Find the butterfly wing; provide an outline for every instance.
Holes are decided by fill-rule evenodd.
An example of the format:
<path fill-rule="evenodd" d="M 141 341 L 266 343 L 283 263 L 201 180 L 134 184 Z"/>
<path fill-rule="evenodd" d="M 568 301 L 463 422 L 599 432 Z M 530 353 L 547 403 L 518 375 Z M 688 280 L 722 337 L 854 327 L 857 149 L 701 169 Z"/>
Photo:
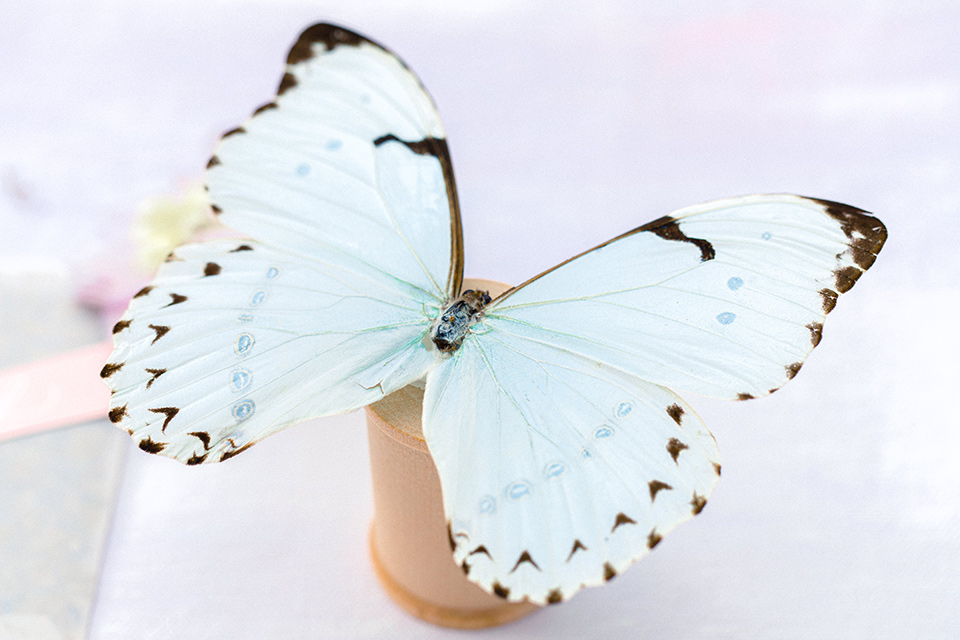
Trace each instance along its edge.
<path fill-rule="evenodd" d="M 357 409 L 423 376 L 435 362 L 422 341 L 445 299 L 459 290 L 462 268 L 460 225 L 453 177 L 439 116 L 417 77 L 393 54 L 363 37 L 338 27 L 320 24 L 306 30 L 291 50 L 276 100 L 258 109 L 245 125 L 224 135 L 207 168 L 207 184 L 214 210 L 224 222 L 258 241 L 208 243 L 179 248 L 150 287 L 139 293 L 115 329 L 116 350 L 101 374 L 113 391 L 109 418 L 134 436 L 141 448 L 192 464 L 224 460 L 279 429 L 308 418 Z"/>
<path fill-rule="evenodd" d="M 607 580 L 653 547 L 667 531 L 701 511 L 720 473 L 714 440 L 693 411 L 666 386 L 740 400 L 769 393 L 791 378 L 820 338 L 824 316 L 873 262 L 887 234 L 879 220 L 851 207 L 793 196 L 751 196 L 701 205 L 646 225 L 569 261 L 492 301 L 458 352 L 428 375 L 424 404 L 424 432 L 440 476 L 455 558 L 474 582 L 507 599 L 552 603 L 568 598 L 581 587 Z"/>
<path fill-rule="evenodd" d="M 820 342 L 824 318 L 834 307 L 839 295 L 851 289 L 861 274 L 872 265 L 885 240 L 887 231 L 878 219 L 848 205 L 790 195 L 757 195 L 711 202 L 686 209 L 639 228 L 583 254 L 500 296 L 488 307 L 487 316 L 496 319 L 497 330 L 592 357 L 648 381 L 713 397 L 744 399 L 770 394 L 796 375 L 806 356 Z"/>
<path fill-rule="evenodd" d="M 259 243 L 224 240 L 182 247 L 161 268 L 153 284 L 139 292 L 114 330 L 116 349 L 101 374 L 112 390 L 110 420 L 128 431 L 145 451 L 167 455 L 189 464 L 222 461 L 282 428 L 312 417 L 359 409 L 424 375 L 435 360 L 422 344 L 433 311 L 414 298 L 402 296 L 372 268 L 367 274 L 343 265 L 338 256 L 301 258 Z"/>
<path fill-rule="evenodd" d="M 225 134 L 209 164 L 206 179 L 213 207 L 225 224 L 273 246 L 310 255 L 318 246 L 341 252 L 381 270 L 385 276 L 441 299 L 458 294 L 462 275 L 462 239 L 455 184 L 443 129 L 436 107 L 419 80 L 397 56 L 364 37 L 335 25 L 317 24 L 304 31 L 288 55 L 287 66 L 275 100 L 259 108 L 244 125 Z"/>
<path fill-rule="evenodd" d="M 452 358 L 429 373 L 424 400 L 424 431 L 439 473 L 455 558 L 470 579 L 488 591 L 512 601 L 527 600 L 542 604 L 561 602 L 583 587 L 606 582 L 653 548 L 666 533 L 701 510 L 721 472 L 715 441 L 694 411 L 671 391 L 585 357 L 547 346 L 534 344 L 488 327 L 488 333 L 470 335 Z"/>

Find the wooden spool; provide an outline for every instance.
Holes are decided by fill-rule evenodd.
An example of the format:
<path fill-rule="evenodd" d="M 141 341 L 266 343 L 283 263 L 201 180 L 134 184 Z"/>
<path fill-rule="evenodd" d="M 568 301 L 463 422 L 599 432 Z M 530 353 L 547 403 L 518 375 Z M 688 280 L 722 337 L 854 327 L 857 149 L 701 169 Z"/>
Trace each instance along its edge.
<path fill-rule="evenodd" d="M 423 437 L 421 423 L 423 390 L 410 385 L 366 408 L 375 508 L 375 515 L 370 534 L 370 551 L 377 576 L 389 596 L 405 610 L 423 620 L 437 625 L 465 629 L 485 628 L 510 622 L 541 608 L 531 603 L 509 603 L 484 591 L 467 579 L 452 557 L 443 509 L 438 474 Z M 501 283 L 483 280 L 466 280 L 463 288 L 488 290 L 493 297 L 509 287 Z"/>

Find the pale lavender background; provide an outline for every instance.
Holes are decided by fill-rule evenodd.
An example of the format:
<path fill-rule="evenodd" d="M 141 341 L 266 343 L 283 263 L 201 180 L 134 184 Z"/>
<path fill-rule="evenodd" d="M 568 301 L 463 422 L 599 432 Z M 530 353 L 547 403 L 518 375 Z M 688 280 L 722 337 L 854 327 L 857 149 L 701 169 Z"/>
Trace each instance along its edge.
<path fill-rule="evenodd" d="M 704 514 L 666 538 L 655 553 L 613 582 L 506 628 L 484 632 L 489 638 L 948 638 L 960 629 L 960 444 L 953 402 L 960 382 L 958 215 L 960 204 L 960 6 L 953 2 L 861 2 L 789 1 L 650 3 L 464 2 L 355 0 L 318 3 L 163 1 L 74 3 L 43 0 L 0 9 L 0 264 L 61 264 L 80 275 L 122 245 L 136 203 L 198 177 L 219 132 L 234 126 L 273 94 L 286 50 L 301 28 L 318 19 L 342 22 L 390 46 L 418 71 L 444 113 L 461 192 L 469 275 L 517 282 L 596 243 L 684 205 L 749 192 L 790 191 L 848 202 L 880 214 L 892 236 L 876 265 L 830 317 L 822 344 L 793 383 L 768 400 L 727 404 L 688 396 L 716 435 L 723 455 L 724 478 Z M 464 634 L 425 626 L 395 609 L 378 588 L 365 551 L 371 504 L 362 415 L 356 414 L 295 427 L 224 465 L 192 469 L 136 451 L 132 443 L 91 631 L 91 638 L 439 638 Z"/>

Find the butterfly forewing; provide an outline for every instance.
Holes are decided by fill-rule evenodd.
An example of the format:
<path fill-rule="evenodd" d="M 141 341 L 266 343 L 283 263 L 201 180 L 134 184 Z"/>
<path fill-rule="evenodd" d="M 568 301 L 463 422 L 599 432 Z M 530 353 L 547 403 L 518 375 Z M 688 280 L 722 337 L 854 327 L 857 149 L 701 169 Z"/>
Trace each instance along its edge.
<path fill-rule="evenodd" d="M 462 267 L 460 224 L 453 176 L 442 125 L 432 101 L 415 75 L 395 55 L 367 39 L 342 28 L 323 24 L 306 29 L 291 51 L 277 98 L 261 108 L 241 127 L 225 134 L 208 166 L 207 183 L 213 207 L 225 224 L 283 250 L 311 255 L 318 247 L 340 252 L 368 263 L 403 286 L 421 291 L 441 301 L 458 293 Z"/>
<path fill-rule="evenodd" d="M 424 430 L 441 479 L 445 511 L 449 519 L 455 559 L 470 579 L 488 591 L 514 601 L 526 599 L 543 605 L 569 598 L 583 586 L 604 583 L 655 546 L 662 536 L 701 510 L 719 476 L 719 461 L 715 442 L 696 414 L 675 394 L 593 360 L 488 329 L 486 333 L 470 335 L 452 358 L 429 373 L 424 401 Z"/>
<path fill-rule="evenodd" d="M 876 218 L 851 207 L 795 196 L 747 196 L 700 205 L 648 225 L 573 259 L 493 301 L 486 316 L 496 319 L 496 330 L 588 356 L 654 383 L 717 397 L 743 399 L 767 395 L 795 376 L 805 358 L 820 339 L 824 319 L 838 299 L 872 263 L 887 234 Z"/>

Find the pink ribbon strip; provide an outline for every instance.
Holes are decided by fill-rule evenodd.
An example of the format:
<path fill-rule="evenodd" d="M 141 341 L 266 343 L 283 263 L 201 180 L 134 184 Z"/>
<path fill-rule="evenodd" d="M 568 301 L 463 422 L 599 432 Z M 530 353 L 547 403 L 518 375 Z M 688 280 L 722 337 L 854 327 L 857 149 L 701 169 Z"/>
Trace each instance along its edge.
<path fill-rule="evenodd" d="M 0 442 L 14 438 L 100 418 L 106 417 L 109 406 L 109 390 L 98 375 L 113 349 L 112 341 L 107 341 L 0 372 Z"/>

